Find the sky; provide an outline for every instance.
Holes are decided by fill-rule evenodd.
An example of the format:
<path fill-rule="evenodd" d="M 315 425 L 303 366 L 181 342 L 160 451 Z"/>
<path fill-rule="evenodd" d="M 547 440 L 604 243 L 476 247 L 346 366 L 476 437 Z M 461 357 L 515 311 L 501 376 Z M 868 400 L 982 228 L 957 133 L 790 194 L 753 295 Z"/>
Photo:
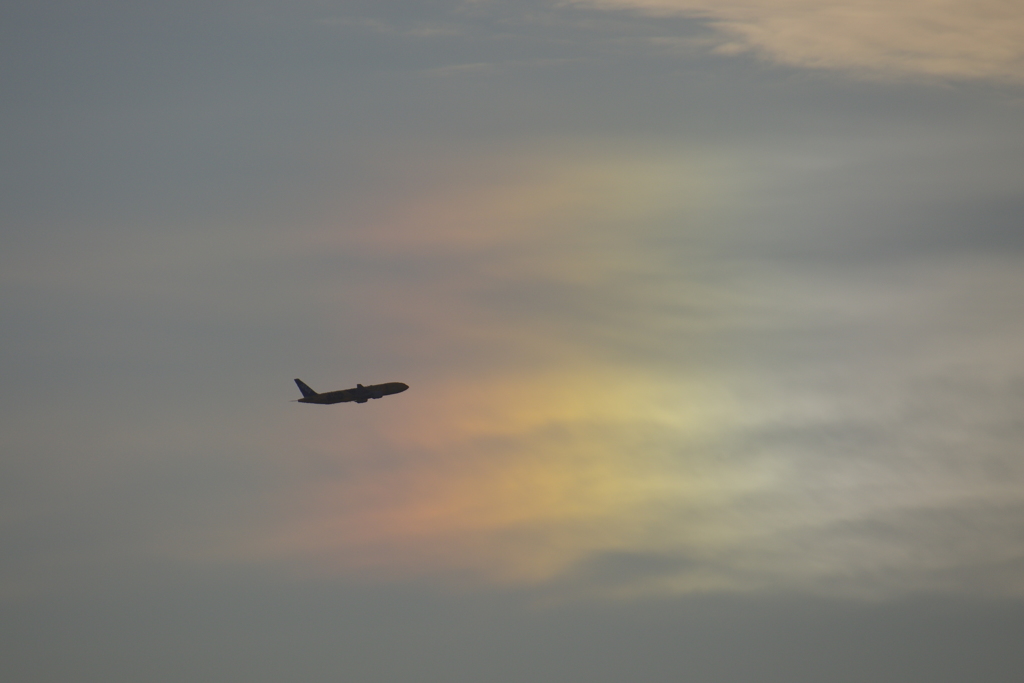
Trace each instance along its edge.
<path fill-rule="evenodd" d="M 7 4 L 0 12 L 0 198 L 0 622 L 3 681 L 348 681 L 747 683 L 1019 681 L 1024 665 L 1024 160 L 1024 9 L 1014 0 L 259 0 L 136 4 L 102 0 Z M 296 376 L 319 391 L 400 380 L 409 391 L 362 405 L 297 405 Z"/>

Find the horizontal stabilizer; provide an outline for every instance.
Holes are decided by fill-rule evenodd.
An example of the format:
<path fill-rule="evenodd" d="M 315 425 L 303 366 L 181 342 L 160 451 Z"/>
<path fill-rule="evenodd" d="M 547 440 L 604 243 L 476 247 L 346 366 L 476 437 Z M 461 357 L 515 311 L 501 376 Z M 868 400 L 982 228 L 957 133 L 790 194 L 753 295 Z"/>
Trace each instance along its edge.
<path fill-rule="evenodd" d="M 307 385 L 299 379 L 297 378 L 294 380 L 297 385 L 304 398 L 308 398 L 313 397 L 319 395 Z"/>

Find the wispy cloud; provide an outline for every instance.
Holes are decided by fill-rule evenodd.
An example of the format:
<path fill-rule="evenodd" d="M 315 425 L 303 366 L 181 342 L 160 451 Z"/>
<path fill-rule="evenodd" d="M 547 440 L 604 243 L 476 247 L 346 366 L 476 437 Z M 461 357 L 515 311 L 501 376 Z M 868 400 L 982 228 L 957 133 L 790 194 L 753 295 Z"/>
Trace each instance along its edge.
<path fill-rule="evenodd" d="M 726 54 L 753 52 L 772 62 L 802 67 L 844 70 L 863 77 L 890 78 L 914 76 L 948 79 L 984 79 L 1020 83 L 1024 77 L 1024 9 L 1013 0 L 595 0 L 570 0 L 569 4 L 640 11 L 657 15 L 688 15 L 706 20 L 718 33 L 715 50 Z"/>

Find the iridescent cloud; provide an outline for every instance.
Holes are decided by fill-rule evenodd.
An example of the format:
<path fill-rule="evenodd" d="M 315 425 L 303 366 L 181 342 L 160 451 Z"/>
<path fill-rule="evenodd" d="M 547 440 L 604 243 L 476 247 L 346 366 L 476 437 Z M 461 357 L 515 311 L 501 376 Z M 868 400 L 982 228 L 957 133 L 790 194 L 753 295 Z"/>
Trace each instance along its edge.
<path fill-rule="evenodd" d="M 344 349 L 361 330 L 372 330 L 381 366 L 412 387 L 408 393 L 371 404 L 300 413 L 280 445 L 293 482 L 276 498 L 274 523 L 217 531 L 207 544 L 186 543 L 186 554 L 231 561 L 283 563 L 298 574 L 435 577 L 556 587 L 605 595 L 659 592 L 789 590 L 876 596 L 921 590 L 1018 592 L 1022 587 L 1010 573 L 979 581 L 978 569 L 1018 557 L 1007 531 L 1021 515 L 1012 450 L 1014 385 L 967 386 L 974 394 L 935 404 L 936 388 L 964 380 L 957 366 L 987 345 L 1015 344 L 1020 330 L 1002 326 L 998 313 L 972 323 L 972 338 L 955 339 L 961 318 L 990 294 L 963 287 L 979 277 L 972 267 L 858 274 L 771 268 L 747 259 L 741 267 L 714 249 L 708 204 L 757 202 L 731 188 L 727 167 L 686 152 L 586 152 L 564 149 L 483 155 L 468 162 L 435 157 L 434 175 L 421 189 L 390 193 L 395 201 L 364 212 L 352 210 L 303 234 L 305 249 L 361 263 L 358 273 L 340 273 L 324 290 L 340 314 L 332 346 Z M 797 169 L 780 162 L 762 172 L 805 186 L 818 167 Z M 1013 376 L 1020 362 L 988 353 L 992 366 Z M 928 351 L 944 340 L 954 345 L 954 358 L 937 360 Z M 1019 283 L 1015 265 L 983 269 Z M 964 311 L 947 311 L 950 291 L 964 293 Z M 970 461 L 947 456 L 959 443 L 970 444 Z M 946 523 L 949 516 L 971 520 L 970 528 Z M 961 400 L 979 407 L 976 416 L 958 408 Z M 305 454 L 296 453 L 295 433 L 302 434 Z M 1006 485 L 990 473 L 1011 472 Z"/>

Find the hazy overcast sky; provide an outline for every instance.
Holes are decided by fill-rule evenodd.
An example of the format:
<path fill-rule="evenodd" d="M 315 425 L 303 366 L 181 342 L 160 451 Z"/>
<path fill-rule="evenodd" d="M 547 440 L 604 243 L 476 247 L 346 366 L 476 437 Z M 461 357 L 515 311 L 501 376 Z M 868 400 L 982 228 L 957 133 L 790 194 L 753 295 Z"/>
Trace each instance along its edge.
<path fill-rule="evenodd" d="M 0 621 L 2 681 L 346 681 L 478 683 L 1012 682 L 1024 675 L 1024 8 L 1018 0 L 401 0 L 130 3 L 100 1 L 11 3 L 0 11 L 0 206 Z M 398 380 L 411 390 L 363 405 L 296 405 L 295 376 L 320 391 Z"/>

